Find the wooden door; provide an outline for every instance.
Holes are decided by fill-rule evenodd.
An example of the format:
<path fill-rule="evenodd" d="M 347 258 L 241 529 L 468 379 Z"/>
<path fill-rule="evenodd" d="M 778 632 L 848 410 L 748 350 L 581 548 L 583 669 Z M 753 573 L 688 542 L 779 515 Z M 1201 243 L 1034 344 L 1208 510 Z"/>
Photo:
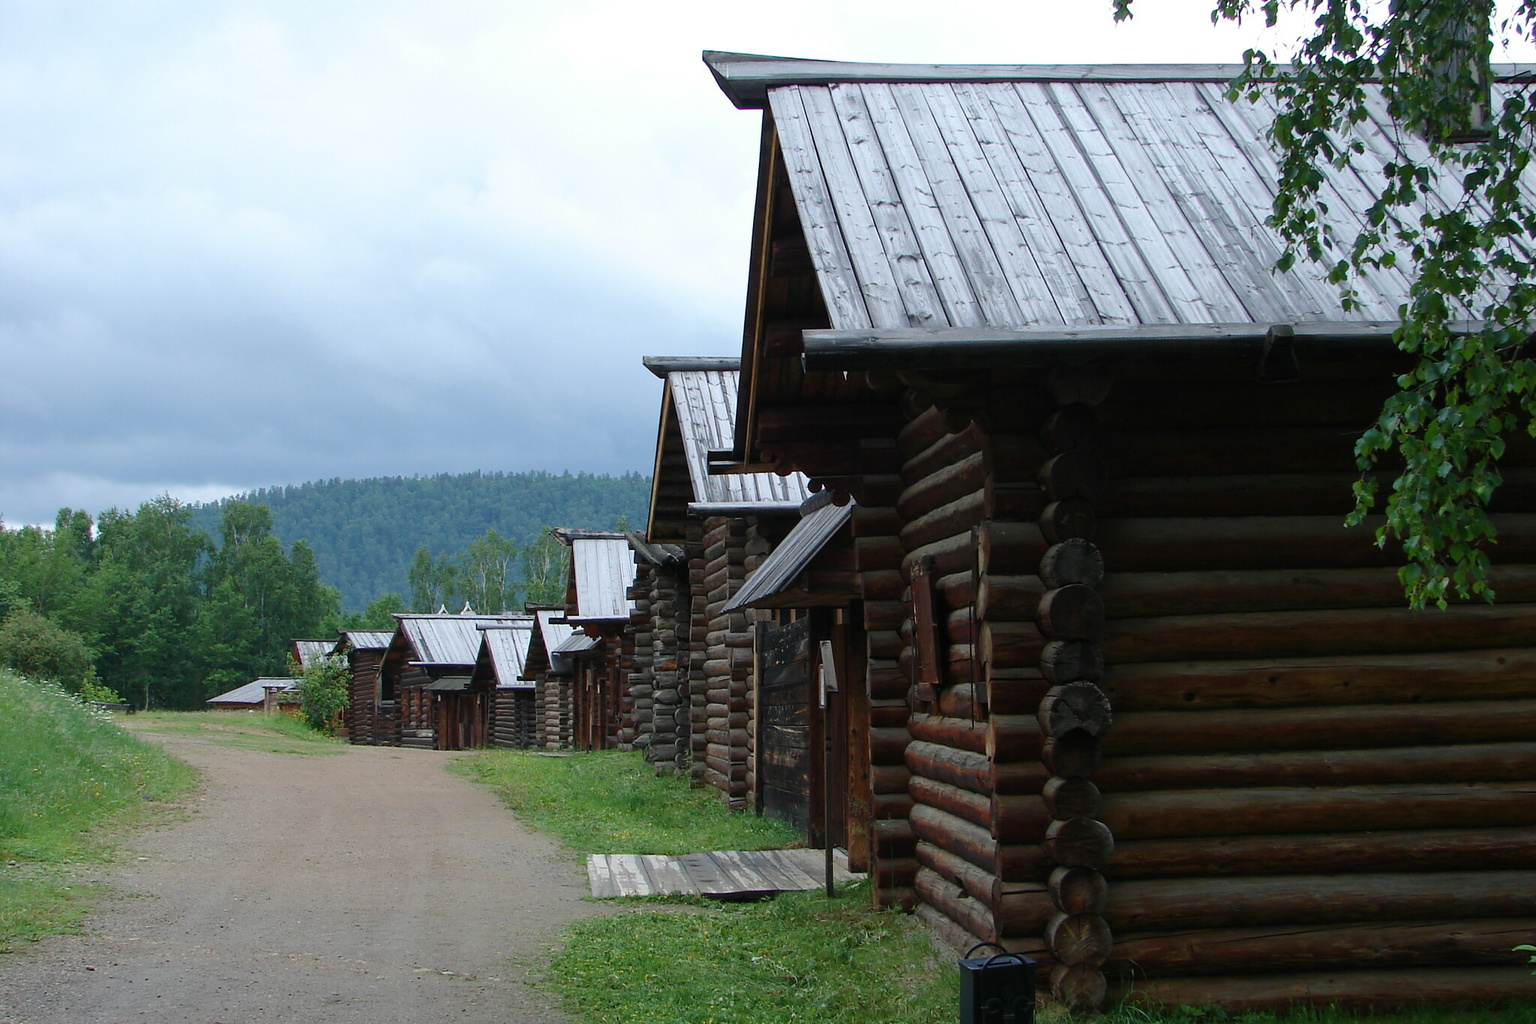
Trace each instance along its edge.
<path fill-rule="evenodd" d="M 819 800 L 811 797 L 818 792 L 820 730 L 815 727 L 815 693 L 812 685 L 810 619 L 800 618 L 782 627 L 760 621 L 757 636 L 757 795 L 760 813 L 791 822 L 810 840 L 816 840 Z"/>

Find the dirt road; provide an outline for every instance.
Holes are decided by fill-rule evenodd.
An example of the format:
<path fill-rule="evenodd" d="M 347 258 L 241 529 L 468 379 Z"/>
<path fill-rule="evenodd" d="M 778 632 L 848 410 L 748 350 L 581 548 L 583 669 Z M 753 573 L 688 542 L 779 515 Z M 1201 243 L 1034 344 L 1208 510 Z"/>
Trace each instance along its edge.
<path fill-rule="evenodd" d="M 567 922 L 602 910 L 588 901 L 581 865 L 515 820 L 489 791 L 443 769 L 450 753 L 353 746 L 334 756 L 300 756 L 234 748 L 194 737 L 164 742 L 206 774 L 195 815 L 142 836 L 106 875 L 121 897 L 106 901 L 87 922 L 85 935 L 57 937 L 0 958 L 0 1020 L 8 1024 L 260 1024 L 264 1022 L 521 1024 L 563 1021 L 550 993 L 529 986 Z"/>

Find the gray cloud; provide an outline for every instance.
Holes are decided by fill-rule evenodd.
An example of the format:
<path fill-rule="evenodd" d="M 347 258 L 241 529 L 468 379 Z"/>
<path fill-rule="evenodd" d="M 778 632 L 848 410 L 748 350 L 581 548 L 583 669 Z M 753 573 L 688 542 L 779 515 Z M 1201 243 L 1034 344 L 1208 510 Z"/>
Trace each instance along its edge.
<path fill-rule="evenodd" d="M 941 25 L 915 0 L 870 3 L 787 0 L 769 25 L 756 8 L 707 0 L 527 2 L 500 0 L 270 2 L 81 0 L 70 4 L 0 1 L 0 366 L 0 512 L 10 524 L 51 520 L 56 507 L 132 506 L 164 491 L 189 499 L 314 478 L 490 469 L 648 470 L 660 385 L 638 363 L 642 354 L 733 354 L 738 348 L 759 116 L 730 108 L 698 61 L 704 47 L 864 60 L 1033 62 L 1232 58 L 1252 39 L 1205 30 L 1209 0 L 1139 0 L 1136 28 L 1112 28 L 1107 3 L 1071 5 L 1014 0 L 955 0 Z"/>

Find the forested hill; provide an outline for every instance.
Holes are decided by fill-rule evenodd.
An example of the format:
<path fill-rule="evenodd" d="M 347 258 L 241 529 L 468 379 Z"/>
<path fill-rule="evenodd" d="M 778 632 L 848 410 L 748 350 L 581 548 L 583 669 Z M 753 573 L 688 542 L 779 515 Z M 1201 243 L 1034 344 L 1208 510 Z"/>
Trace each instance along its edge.
<path fill-rule="evenodd" d="M 302 538 L 313 548 L 323 581 L 341 590 L 343 610 L 358 611 L 381 594 L 407 592 L 407 571 L 414 552 L 423 545 L 435 555 L 453 555 L 490 529 L 523 545 L 532 541 L 545 526 L 611 529 L 621 518 L 634 527 L 643 526 L 649 493 L 649 477 L 637 473 L 622 475 L 475 472 L 429 476 L 317 481 L 298 485 L 260 489 L 196 507 L 193 522 L 217 538 L 220 511 L 224 501 L 236 500 L 264 504 L 272 510 L 274 535 L 287 544 Z"/>

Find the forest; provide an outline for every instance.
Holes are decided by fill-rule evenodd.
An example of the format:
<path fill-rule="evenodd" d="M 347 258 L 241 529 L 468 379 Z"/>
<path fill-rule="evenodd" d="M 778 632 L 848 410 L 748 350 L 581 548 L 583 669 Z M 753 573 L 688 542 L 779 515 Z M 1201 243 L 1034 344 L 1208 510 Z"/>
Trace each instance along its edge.
<path fill-rule="evenodd" d="M 289 644 L 294 638 L 335 636 L 343 628 L 392 628 L 391 612 L 471 605 L 486 612 L 522 607 L 524 600 L 552 601 L 562 596 L 568 551 L 549 533 L 549 526 L 612 527 L 643 514 L 649 481 L 638 475 L 461 474 L 436 477 L 324 482 L 257 491 L 205 506 L 192 506 L 167 495 L 145 503 L 133 512 L 111 508 L 95 519 L 83 510 L 61 509 L 52 527 L 0 528 L 0 664 L 93 699 L 125 700 L 144 708 L 195 708 L 214 695 L 264 675 L 287 675 Z M 335 579 L 353 580 L 348 611 Z"/>
<path fill-rule="evenodd" d="M 192 523 L 214 536 L 223 504 L 233 501 L 265 505 L 272 511 L 272 534 L 287 545 L 303 538 L 312 549 L 326 583 L 339 589 L 342 609 L 357 612 L 386 594 L 410 594 L 409 574 L 418 550 L 424 547 L 432 559 L 452 558 L 490 531 L 521 548 L 536 541 L 546 526 L 600 529 L 643 523 L 649 497 L 650 477 L 637 473 L 621 475 L 475 472 L 427 476 L 315 481 L 294 486 L 264 488 L 193 508 Z"/>

